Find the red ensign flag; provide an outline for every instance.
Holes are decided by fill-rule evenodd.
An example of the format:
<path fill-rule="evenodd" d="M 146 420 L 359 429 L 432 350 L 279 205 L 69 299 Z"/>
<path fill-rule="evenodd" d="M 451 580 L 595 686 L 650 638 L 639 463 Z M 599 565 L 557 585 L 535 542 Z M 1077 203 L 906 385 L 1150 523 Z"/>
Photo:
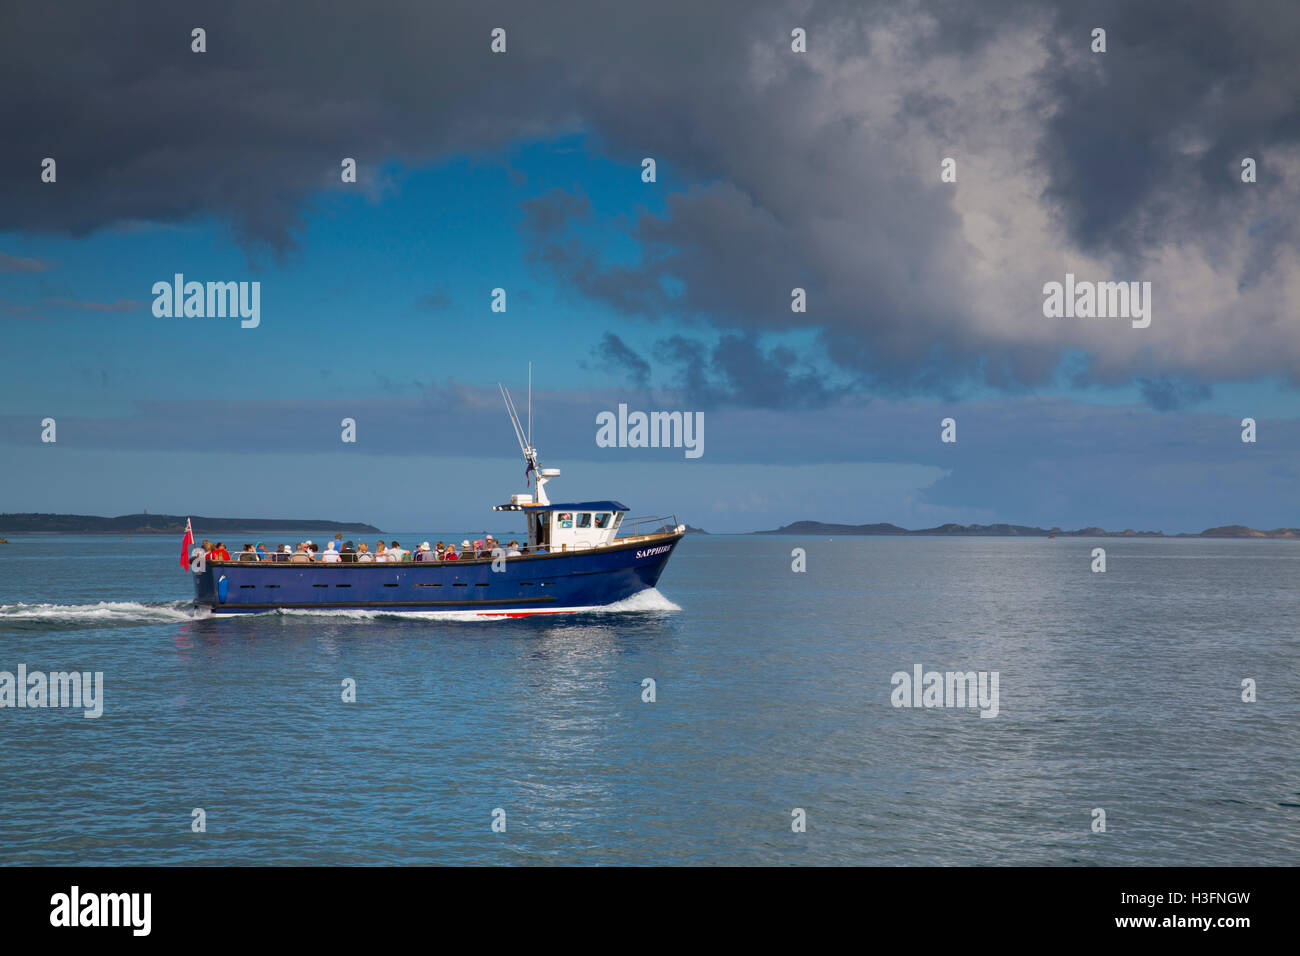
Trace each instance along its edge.
<path fill-rule="evenodd" d="M 189 561 L 189 554 L 194 542 L 190 520 L 188 517 L 185 532 L 182 543 L 180 559 L 180 566 L 182 570 L 189 570 L 190 566 Z"/>

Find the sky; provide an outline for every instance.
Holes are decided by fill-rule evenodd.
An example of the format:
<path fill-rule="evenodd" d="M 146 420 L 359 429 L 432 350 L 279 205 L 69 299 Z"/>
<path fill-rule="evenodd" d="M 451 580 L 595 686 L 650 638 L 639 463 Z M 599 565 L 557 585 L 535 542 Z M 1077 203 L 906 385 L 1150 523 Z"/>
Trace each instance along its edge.
<path fill-rule="evenodd" d="M 1300 192 L 1300 7 L 1286 2 L 710 2 L 604 3 L 8 4 L 0 13 L 0 475 L 0 512 L 157 513 L 363 521 L 385 528 L 475 528 L 525 483 L 524 466 L 496 384 L 504 383 L 523 407 L 532 362 L 533 439 L 544 465 L 563 469 L 548 489 L 554 500 L 608 498 L 717 532 L 755 531 L 805 519 L 928 527 L 949 521 L 1187 532 L 1224 524 L 1300 527 L 1300 260 L 1296 213 Z M 619 408 L 703 415 L 703 453 L 598 444 L 597 416 Z M 1077 280 L 1150 283 L 1150 322 L 1044 315 L 1045 285 Z M 258 282 L 260 319 L 155 315 L 155 282 Z M 356 160 L 356 182 L 343 182 L 343 159 Z"/>

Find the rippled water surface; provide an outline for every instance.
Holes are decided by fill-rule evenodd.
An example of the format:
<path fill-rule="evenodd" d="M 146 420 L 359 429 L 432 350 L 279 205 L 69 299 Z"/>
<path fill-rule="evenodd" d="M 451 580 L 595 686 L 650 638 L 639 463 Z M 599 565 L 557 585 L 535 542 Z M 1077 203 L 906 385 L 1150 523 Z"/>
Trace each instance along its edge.
<path fill-rule="evenodd" d="M 1300 543 L 1294 541 L 921 539 L 688 536 L 658 587 L 620 609 L 565 618 L 472 622 L 328 612 L 217 619 L 195 615 L 174 539 L 19 536 L 0 546 L 0 669 L 103 671 L 104 716 L 89 720 L 76 710 L 0 709 L 0 863 L 116 864 L 293 863 L 1294 864 L 1300 856 Z M 998 671 L 1000 715 L 983 720 L 976 710 L 891 707 L 891 676 L 919 664 L 927 670 Z M 1107 548 L 1108 572 L 1089 572 L 1093 547 Z M 791 572 L 793 547 L 807 549 L 807 573 Z M 207 833 L 191 833 L 191 810 L 206 811 Z M 806 811 L 807 833 L 791 832 L 792 809 Z M 1257 681 L 1258 702 L 1241 701 L 1244 678 Z M 357 703 L 340 700 L 344 679 L 356 680 Z M 505 810 L 507 833 L 491 832 L 493 809 Z M 1091 832 L 1094 807 L 1106 811 L 1106 833 Z M 643 679 L 656 681 L 657 701 L 642 703 Z"/>

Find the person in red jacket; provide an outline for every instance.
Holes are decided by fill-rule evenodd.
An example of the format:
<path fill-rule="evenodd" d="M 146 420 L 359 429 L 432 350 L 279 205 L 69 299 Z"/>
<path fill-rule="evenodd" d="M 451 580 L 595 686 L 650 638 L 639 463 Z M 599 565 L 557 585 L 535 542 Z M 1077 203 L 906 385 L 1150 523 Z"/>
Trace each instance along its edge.
<path fill-rule="evenodd" d="M 458 561 L 459 559 L 455 545 L 453 544 L 448 546 L 443 557 L 443 561 Z"/>
<path fill-rule="evenodd" d="M 210 556 L 210 560 L 221 561 L 230 561 L 231 557 L 223 542 L 218 542 Z"/>

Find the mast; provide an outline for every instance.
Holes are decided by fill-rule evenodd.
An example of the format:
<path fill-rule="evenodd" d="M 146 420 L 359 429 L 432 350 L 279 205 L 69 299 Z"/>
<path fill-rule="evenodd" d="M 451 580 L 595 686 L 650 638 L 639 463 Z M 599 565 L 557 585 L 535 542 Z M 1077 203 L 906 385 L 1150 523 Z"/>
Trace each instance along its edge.
<path fill-rule="evenodd" d="M 498 383 L 504 401 L 522 453 L 537 481 L 537 503 L 543 505 L 549 504 L 545 491 L 545 485 L 550 479 L 559 475 L 559 470 L 554 468 L 542 469 L 538 463 L 537 450 L 531 443 L 531 367 L 530 369 L 529 408 L 528 431 L 524 429 L 509 391 L 502 383 Z"/>

